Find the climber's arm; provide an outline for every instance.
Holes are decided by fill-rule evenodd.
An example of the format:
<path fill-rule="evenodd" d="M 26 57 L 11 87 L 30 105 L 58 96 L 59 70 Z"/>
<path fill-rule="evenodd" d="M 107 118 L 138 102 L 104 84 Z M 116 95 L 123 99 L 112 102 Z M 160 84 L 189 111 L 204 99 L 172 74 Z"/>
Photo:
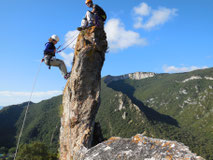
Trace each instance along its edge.
<path fill-rule="evenodd" d="M 91 12 L 93 13 L 93 14 L 97 12 L 97 5 L 93 5 L 93 8 Z"/>

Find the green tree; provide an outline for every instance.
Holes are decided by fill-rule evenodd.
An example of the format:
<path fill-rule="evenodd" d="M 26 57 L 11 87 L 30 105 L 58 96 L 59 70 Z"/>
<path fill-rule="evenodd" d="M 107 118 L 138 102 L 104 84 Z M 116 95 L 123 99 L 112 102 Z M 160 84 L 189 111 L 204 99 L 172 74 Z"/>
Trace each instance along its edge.
<path fill-rule="evenodd" d="M 16 150 L 16 147 L 13 147 L 9 149 L 8 152 L 10 154 L 14 154 Z"/>
<path fill-rule="evenodd" d="M 18 153 L 17 160 L 57 160 L 56 156 L 53 154 L 49 153 L 48 149 L 46 145 L 40 142 L 36 141 L 34 142 L 33 142 L 29 144 L 25 144 L 20 147 L 20 149 Z"/>
<path fill-rule="evenodd" d="M 0 147 L 0 154 L 4 154 L 8 152 L 8 149 L 5 147 Z"/>

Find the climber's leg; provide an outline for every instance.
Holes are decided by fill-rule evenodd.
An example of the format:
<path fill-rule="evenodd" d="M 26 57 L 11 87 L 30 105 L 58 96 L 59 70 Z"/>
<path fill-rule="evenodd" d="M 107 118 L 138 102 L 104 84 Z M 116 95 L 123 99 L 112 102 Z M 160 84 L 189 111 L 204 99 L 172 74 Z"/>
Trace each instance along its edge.
<path fill-rule="evenodd" d="M 95 25 L 95 16 L 91 11 L 87 11 L 86 14 L 86 18 L 88 23 L 88 27 L 90 27 L 94 25 Z"/>
<path fill-rule="evenodd" d="M 79 27 L 76 29 L 80 31 L 86 29 L 87 28 L 95 25 L 95 16 L 92 12 L 88 11 L 87 10 L 85 17 L 81 22 L 81 27 Z"/>
<path fill-rule="evenodd" d="M 81 27 L 84 28 L 86 28 L 88 26 L 88 22 L 86 18 L 84 18 L 81 23 Z"/>
<path fill-rule="evenodd" d="M 52 58 L 50 61 L 50 65 L 53 66 L 59 67 L 60 70 L 62 75 L 63 75 L 64 78 L 67 74 L 67 69 L 63 61 L 59 59 Z"/>
<path fill-rule="evenodd" d="M 45 55 L 44 60 L 45 64 L 49 66 L 49 70 L 51 66 L 50 64 L 50 61 L 52 57 L 51 55 Z"/>

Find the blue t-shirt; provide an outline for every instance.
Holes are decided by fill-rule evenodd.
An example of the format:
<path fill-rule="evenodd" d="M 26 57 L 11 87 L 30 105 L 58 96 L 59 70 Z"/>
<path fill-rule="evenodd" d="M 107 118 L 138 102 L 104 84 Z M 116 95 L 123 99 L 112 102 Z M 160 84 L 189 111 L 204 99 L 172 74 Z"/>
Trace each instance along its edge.
<path fill-rule="evenodd" d="M 55 49 L 56 49 L 55 45 L 51 42 L 48 42 L 44 45 L 46 45 L 46 47 L 44 51 L 44 54 L 47 55 L 55 56 Z"/>

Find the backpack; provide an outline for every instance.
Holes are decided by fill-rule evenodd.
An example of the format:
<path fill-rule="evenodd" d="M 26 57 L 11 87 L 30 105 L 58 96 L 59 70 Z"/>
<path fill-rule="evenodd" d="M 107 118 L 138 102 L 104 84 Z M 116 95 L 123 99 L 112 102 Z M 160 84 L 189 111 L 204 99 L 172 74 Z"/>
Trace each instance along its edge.
<path fill-rule="evenodd" d="M 104 10 L 102 8 L 102 12 L 101 15 L 98 15 L 103 19 L 101 20 L 106 21 L 107 17 L 107 16 Z"/>
<path fill-rule="evenodd" d="M 101 18 L 104 22 L 105 20 L 106 22 L 107 16 L 105 12 L 100 6 L 96 5 L 95 4 L 95 9 L 97 13 L 98 16 L 101 17 Z"/>

